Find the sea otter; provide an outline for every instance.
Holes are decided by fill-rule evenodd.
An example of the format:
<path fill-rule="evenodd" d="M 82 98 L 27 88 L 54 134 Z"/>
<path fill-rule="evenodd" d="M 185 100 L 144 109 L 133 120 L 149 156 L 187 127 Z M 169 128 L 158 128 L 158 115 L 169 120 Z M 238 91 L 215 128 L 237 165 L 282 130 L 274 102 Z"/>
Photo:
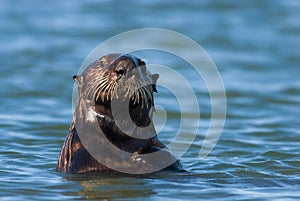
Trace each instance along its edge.
<path fill-rule="evenodd" d="M 156 82 L 159 76 L 158 74 L 151 74 L 147 69 L 145 62 L 134 56 L 127 54 L 110 54 L 102 57 L 87 67 L 81 75 L 76 75 L 72 78 L 78 83 L 78 98 L 71 125 L 58 159 L 57 171 L 67 173 L 103 172 L 110 171 L 114 171 L 133 174 L 139 174 L 155 172 L 163 170 L 178 171 L 184 171 L 180 162 L 158 138 L 152 120 L 152 114 L 154 110 L 154 98 L 153 93 L 157 92 L 156 87 Z"/>

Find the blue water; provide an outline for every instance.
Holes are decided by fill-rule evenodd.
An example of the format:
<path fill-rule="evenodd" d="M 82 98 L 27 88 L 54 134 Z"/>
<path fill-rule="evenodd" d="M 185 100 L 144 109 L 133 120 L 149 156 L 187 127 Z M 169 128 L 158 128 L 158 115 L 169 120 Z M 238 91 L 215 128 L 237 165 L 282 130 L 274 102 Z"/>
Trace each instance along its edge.
<path fill-rule="evenodd" d="M 300 194 L 300 69 L 300 2 L 296 0 L 254 1 L 128 1 L 124 2 L 112 1 L 38 1 L 30 0 L 24 1 L 2 0 L 0 6 L 0 64 L 1 68 L 0 107 L 0 200 L 9 200 L 141 200 L 300 200 Z M 222 135 L 212 153 L 203 160 L 197 158 L 210 118 L 210 99 L 204 87 L 197 89 L 202 125 L 193 144 L 181 159 L 188 173 L 167 173 L 144 176 L 129 177 L 117 175 L 72 175 L 57 173 L 55 169 L 58 155 L 69 126 L 72 115 L 72 93 L 73 85 L 72 76 L 77 73 L 81 64 L 89 53 L 98 45 L 114 35 L 133 29 L 154 27 L 174 30 L 191 38 L 203 47 L 213 59 L 223 79 L 227 97 L 227 117 Z M 159 137 L 167 144 L 172 140 L 180 122 L 180 114 L 177 103 L 166 90 L 161 89 L 156 96 L 156 102 L 163 106 L 168 113 L 167 127 Z M 190 83 L 198 83 L 192 72 L 174 60 L 170 62 L 175 69 L 189 79 Z M 169 79 L 162 75 L 160 79 Z"/>

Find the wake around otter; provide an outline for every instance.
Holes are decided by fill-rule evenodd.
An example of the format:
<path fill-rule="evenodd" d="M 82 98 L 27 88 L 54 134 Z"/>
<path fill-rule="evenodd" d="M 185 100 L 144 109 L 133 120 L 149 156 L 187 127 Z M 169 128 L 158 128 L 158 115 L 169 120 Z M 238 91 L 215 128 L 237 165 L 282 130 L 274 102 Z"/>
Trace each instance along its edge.
<path fill-rule="evenodd" d="M 152 114 L 154 110 L 154 98 L 153 93 L 156 92 L 156 82 L 158 78 L 158 74 L 152 74 L 148 71 L 145 63 L 140 59 L 128 54 L 123 55 L 119 54 L 110 54 L 100 58 L 85 69 L 81 75 L 77 75 L 72 78 L 78 83 L 78 98 L 71 125 L 68 133 L 60 153 L 58 161 L 57 171 L 67 173 L 103 172 L 114 171 L 133 174 L 139 174 L 155 172 L 163 170 L 178 171 L 183 171 L 181 164 L 175 157 L 158 138 L 152 120 Z"/>

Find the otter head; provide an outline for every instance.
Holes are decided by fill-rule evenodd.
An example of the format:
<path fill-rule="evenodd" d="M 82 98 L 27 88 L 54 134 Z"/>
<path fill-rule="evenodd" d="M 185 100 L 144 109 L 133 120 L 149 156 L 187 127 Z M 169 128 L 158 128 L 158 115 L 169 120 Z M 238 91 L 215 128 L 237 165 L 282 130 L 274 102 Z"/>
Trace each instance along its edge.
<path fill-rule="evenodd" d="M 85 70 L 81 76 L 76 75 L 72 78 L 77 81 L 79 88 L 79 101 L 83 100 L 87 103 L 91 104 L 96 112 L 100 114 L 106 115 L 112 118 L 112 106 L 117 107 L 118 108 L 113 108 L 116 112 L 120 119 L 125 118 L 123 115 L 124 108 L 129 110 L 131 120 L 138 126 L 147 126 L 151 121 L 154 104 L 153 93 L 156 92 L 156 82 L 158 78 L 158 74 L 151 74 L 147 69 L 145 62 L 138 58 L 127 54 L 122 55 L 120 54 L 111 54 L 104 56 L 92 64 Z"/>

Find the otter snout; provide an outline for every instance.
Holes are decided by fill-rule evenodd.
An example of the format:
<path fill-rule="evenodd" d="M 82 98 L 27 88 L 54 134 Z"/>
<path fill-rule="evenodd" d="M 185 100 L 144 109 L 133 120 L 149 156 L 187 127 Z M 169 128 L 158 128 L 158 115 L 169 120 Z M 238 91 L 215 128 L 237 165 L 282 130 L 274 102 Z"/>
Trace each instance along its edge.
<path fill-rule="evenodd" d="M 126 67 L 123 65 L 119 65 L 121 66 L 116 67 L 115 71 L 114 69 L 115 73 L 119 76 L 118 77 L 125 75 L 127 71 Z"/>
<path fill-rule="evenodd" d="M 142 64 L 141 60 L 134 57 L 130 55 L 125 54 L 120 56 L 112 63 L 115 63 L 111 66 L 114 66 L 114 72 L 118 75 L 119 79 L 121 77 L 130 71 L 141 65 L 139 64 Z"/>

